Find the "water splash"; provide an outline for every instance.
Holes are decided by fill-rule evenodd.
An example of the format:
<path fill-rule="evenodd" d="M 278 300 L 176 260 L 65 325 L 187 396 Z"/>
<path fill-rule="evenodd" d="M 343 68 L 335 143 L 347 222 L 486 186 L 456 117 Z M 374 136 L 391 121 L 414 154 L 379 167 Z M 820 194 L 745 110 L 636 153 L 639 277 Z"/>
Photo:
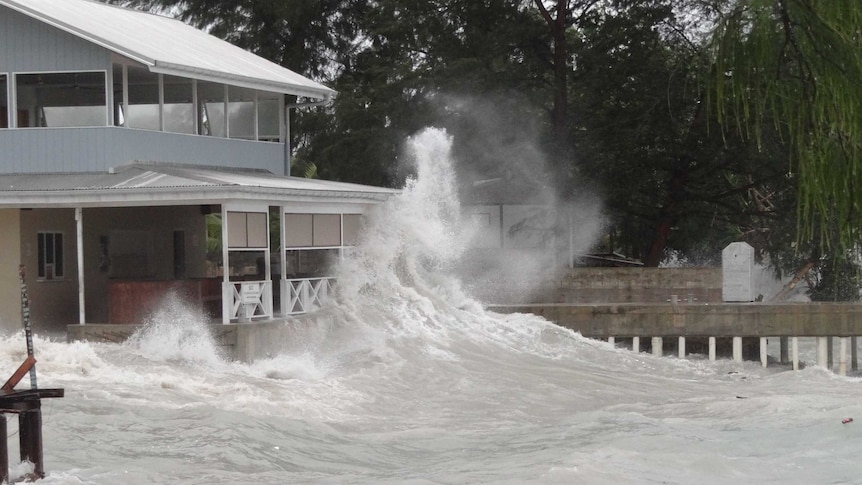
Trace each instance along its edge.
<path fill-rule="evenodd" d="M 223 352 L 216 342 L 208 326 L 208 318 L 200 311 L 189 305 L 173 293 L 165 297 L 155 311 L 145 320 L 145 324 L 124 343 L 128 348 L 135 349 L 148 359 L 156 361 L 182 361 L 213 365 L 221 364 L 224 359 Z"/>

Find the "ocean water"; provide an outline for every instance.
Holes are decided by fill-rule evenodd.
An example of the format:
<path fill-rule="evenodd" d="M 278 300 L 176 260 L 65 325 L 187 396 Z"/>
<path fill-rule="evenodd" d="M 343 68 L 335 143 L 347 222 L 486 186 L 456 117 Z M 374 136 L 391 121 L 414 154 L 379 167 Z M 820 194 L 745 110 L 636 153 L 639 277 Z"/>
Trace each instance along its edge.
<path fill-rule="evenodd" d="M 709 361 L 699 356 L 683 359 L 637 354 L 582 337 L 531 315 L 500 315 L 484 311 L 453 276 L 464 238 L 447 160 L 449 141 L 444 132 L 431 130 L 414 139 L 419 174 L 397 199 L 370 218 L 366 239 L 341 267 L 333 323 L 291 329 L 294 337 L 281 354 L 249 364 L 232 362 L 221 356 L 197 314 L 169 300 L 151 316 L 151 324 L 126 344 L 68 343 L 37 335 L 35 346 L 40 387 L 65 387 L 67 397 L 43 403 L 45 484 L 591 484 L 862 483 L 862 388 L 859 377 L 841 377 L 810 364 L 797 373 L 779 365 L 763 369 L 758 362 Z M 24 337 L 17 333 L 0 339 L 0 365 L 11 372 L 25 357 Z M 10 455 L 17 458 L 17 420 L 9 419 Z M 803 362 L 814 362 L 813 345 L 803 341 Z M 28 467 L 13 460 L 12 477 L 25 473 Z"/>

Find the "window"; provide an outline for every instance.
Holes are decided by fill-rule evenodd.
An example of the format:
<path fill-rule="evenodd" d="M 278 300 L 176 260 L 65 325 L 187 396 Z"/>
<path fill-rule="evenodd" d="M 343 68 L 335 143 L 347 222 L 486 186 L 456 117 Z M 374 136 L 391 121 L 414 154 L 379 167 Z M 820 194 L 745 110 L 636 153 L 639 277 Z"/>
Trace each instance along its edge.
<path fill-rule="evenodd" d="M 258 140 L 265 141 L 276 142 L 280 141 L 281 119 L 282 114 L 281 109 L 281 97 L 277 94 L 272 93 L 258 92 Z"/>
<path fill-rule="evenodd" d="M 125 114 L 125 122 L 128 127 L 141 129 L 160 130 L 159 107 L 159 83 L 158 74 L 150 73 L 148 69 L 128 66 L 128 107 Z"/>
<path fill-rule="evenodd" d="M 106 72 L 65 72 L 54 73 L 16 74 L 16 102 L 19 112 L 19 127 L 63 127 L 86 126 L 107 126 Z"/>
<path fill-rule="evenodd" d="M 7 75 L 0 75 L 0 128 L 8 128 L 8 105 L 7 82 Z"/>
<path fill-rule="evenodd" d="M 164 130 L 168 132 L 190 134 L 194 134 L 195 130 L 194 120 L 195 112 L 193 101 L 193 81 L 189 79 L 166 75 L 163 76 L 164 102 Z"/>
<path fill-rule="evenodd" d="M 45 280 L 62 279 L 64 275 L 63 262 L 63 234 L 59 232 L 38 232 L 38 278 Z"/>
<path fill-rule="evenodd" d="M 255 92 L 250 89 L 229 86 L 229 93 L 228 115 L 229 137 L 236 138 L 251 140 L 255 140 Z"/>
<path fill-rule="evenodd" d="M 198 126 L 199 134 L 210 136 L 225 137 L 226 120 L 225 117 L 225 85 L 220 83 L 202 82 L 198 82 L 198 104 L 197 111 L 199 127 Z"/>

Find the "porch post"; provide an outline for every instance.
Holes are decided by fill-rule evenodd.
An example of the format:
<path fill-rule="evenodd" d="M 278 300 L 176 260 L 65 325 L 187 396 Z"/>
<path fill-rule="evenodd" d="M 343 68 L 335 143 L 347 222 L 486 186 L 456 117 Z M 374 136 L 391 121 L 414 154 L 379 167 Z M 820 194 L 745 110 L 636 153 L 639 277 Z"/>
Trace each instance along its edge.
<path fill-rule="evenodd" d="M 280 266 L 281 270 L 280 275 L 280 283 L 279 287 L 280 291 L 280 311 L 282 316 L 287 315 L 291 309 L 289 306 L 289 296 L 290 292 L 288 288 L 287 276 L 286 251 L 285 237 L 286 231 L 285 222 L 286 222 L 284 205 L 279 207 L 280 215 L 280 228 L 281 234 L 279 235 L 280 247 Z"/>
<path fill-rule="evenodd" d="M 221 223 L 223 270 L 222 301 L 222 324 L 230 324 L 231 309 L 233 302 L 233 291 L 229 284 L 230 281 L 229 276 L 230 268 L 229 264 L 228 231 L 228 227 L 227 204 L 221 203 L 221 213 L 222 225 Z"/>
<path fill-rule="evenodd" d="M 269 317 L 271 320 L 274 316 L 274 304 L 273 291 L 274 285 L 272 281 L 271 266 L 271 252 L 272 248 L 271 243 L 271 226 L 269 218 L 270 214 L 269 207 L 267 207 L 266 220 L 266 231 L 267 235 L 266 246 L 264 261 L 265 266 L 264 271 L 264 277 L 266 282 L 269 286 L 270 290 L 269 292 L 263 292 L 264 298 L 269 301 L 264 302 L 269 313 Z"/>
<path fill-rule="evenodd" d="M 75 207 L 76 234 L 77 261 L 78 283 L 79 322 L 82 325 L 86 323 L 85 310 L 85 289 L 84 266 L 83 233 L 83 215 L 81 207 Z"/>

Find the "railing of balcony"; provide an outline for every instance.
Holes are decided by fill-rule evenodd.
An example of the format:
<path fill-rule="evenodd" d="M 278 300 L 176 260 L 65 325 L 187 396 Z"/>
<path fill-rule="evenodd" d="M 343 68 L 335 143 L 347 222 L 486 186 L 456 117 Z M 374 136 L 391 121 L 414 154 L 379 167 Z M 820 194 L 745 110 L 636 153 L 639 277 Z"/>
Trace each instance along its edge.
<path fill-rule="evenodd" d="M 318 278 L 289 279 L 282 291 L 281 299 L 282 303 L 282 312 L 287 315 L 293 315 L 306 313 L 317 309 L 325 305 L 328 301 L 336 281 L 335 278 L 328 277 Z"/>
<path fill-rule="evenodd" d="M 230 320 L 249 321 L 255 319 L 271 319 L 273 315 L 272 281 L 243 281 L 241 282 L 231 282 L 223 283 L 223 304 L 228 305 L 229 316 Z"/>
<path fill-rule="evenodd" d="M 5 173 L 74 172 L 99 172 L 135 161 L 154 161 L 229 167 L 265 169 L 279 175 L 284 172 L 284 146 L 278 143 L 243 140 L 142 130 L 120 127 L 71 127 L 67 128 L 44 128 L 0 129 L 0 166 Z"/>

